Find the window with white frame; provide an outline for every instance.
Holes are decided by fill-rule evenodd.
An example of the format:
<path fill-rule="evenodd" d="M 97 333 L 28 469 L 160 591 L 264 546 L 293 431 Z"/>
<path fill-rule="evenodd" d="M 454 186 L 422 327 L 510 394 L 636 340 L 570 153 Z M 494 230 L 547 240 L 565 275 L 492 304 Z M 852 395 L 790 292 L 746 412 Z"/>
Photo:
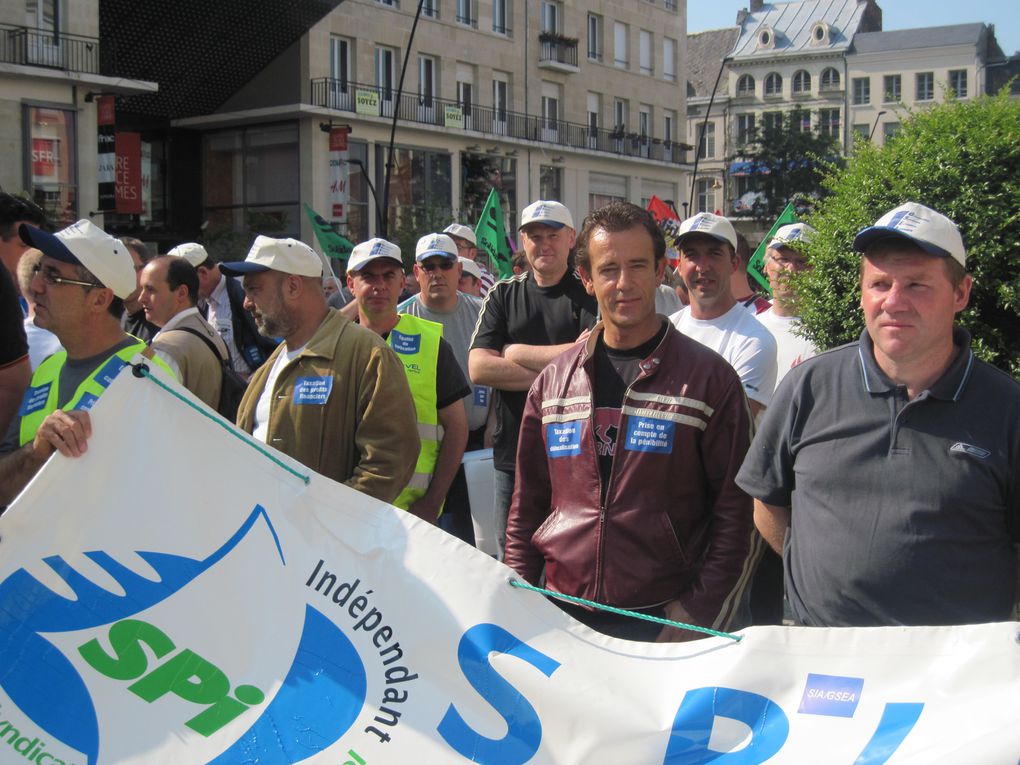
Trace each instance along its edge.
<path fill-rule="evenodd" d="M 600 126 L 601 100 L 601 94 L 590 92 L 587 95 L 587 123 L 590 136 L 596 135 Z"/>
<path fill-rule="evenodd" d="M 589 13 L 587 16 L 587 48 L 589 60 L 598 61 L 603 61 L 603 19 L 600 15 Z"/>
<path fill-rule="evenodd" d="M 764 95 L 767 97 L 778 97 L 782 96 L 783 84 L 783 77 L 778 73 L 773 72 L 766 76 L 764 84 Z"/>
<path fill-rule="evenodd" d="M 736 138 L 738 146 L 744 146 L 755 139 L 755 126 L 756 118 L 754 113 L 737 114 L 737 134 Z"/>
<path fill-rule="evenodd" d="M 509 74 L 494 71 L 492 84 L 493 100 L 493 121 L 505 125 L 509 108 L 510 86 L 510 78 Z"/>
<path fill-rule="evenodd" d="M 675 81 L 676 77 L 676 41 L 668 37 L 663 37 L 663 78 L 670 81 Z"/>
<path fill-rule="evenodd" d="M 883 98 L 884 103 L 896 103 L 902 100 L 902 78 L 900 74 L 884 75 Z"/>
<path fill-rule="evenodd" d="M 511 16 L 511 11 L 510 6 L 511 0 L 493 0 L 493 5 L 492 28 L 494 33 L 505 35 L 509 35 L 511 31 L 509 25 L 509 20 Z"/>
<path fill-rule="evenodd" d="M 713 186 L 719 182 L 715 179 L 703 179 L 697 180 L 697 198 L 696 202 L 697 206 L 697 212 L 713 212 L 717 209 L 716 202 L 716 190 Z"/>
<path fill-rule="evenodd" d="M 461 24 L 474 27 L 478 24 L 474 13 L 473 4 L 473 0 L 456 0 L 456 21 Z"/>
<path fill-rule="evenodd" d="M 329 107 L 349 109 L 350 83 L 352 79 L 351 64 L 352 57 L 351 53 L 353 41 L 345 37 L 331 36 L 330 41 L 330 72 Z"/>
<path fill-rule="evenodd" d="M 614 22 L 614 62 L 617 67 L 626 69 L 629 65 L 628 40 L 629 30 L 626 24 L 619 22 Z"/>
<path fill-rule="evenodd" d="M 782 130 L 783 126 L 783 112 L 774 111 L 772 112 L 764 112 L 762 115 L 762 128 L 766 135 L 771 132 Z"/>
<path fill-rule="evenodd" d="M 419 105 L 426 109 L 431 109 L 434 105 L 434 100 L 438 91 L 438 63 L 436 58 L 426 55 L 419 55 L 419 88 L 418 93 Z"/>
<path fill-rule="evenodd" d="M 854 105 L 866 105 L 870 103 L 870 77 L 860 77 L 852 79 L 852 101 Z"/>
<path fill-rule="evenodd" d="M 422 16 L 437 19 L 439 18 L 439 0 L 422 0 Z"/>
<path fill-rule="evenodd" d="M 822 71 L 820 82 L 820 87 L 821 91 L 830 91 L 839 90 L 841 85 L 841 76 L 837 69 L 829 67 Z"/>
<path fill-rule="evenodd" d="M 551 33 L 557 33 L 561 32 L 562 5 L 555 0 L 542 0 L 541 9 L 541 31 Z"/>
<path fill-rule="evenodd" d="M 394 77 L 396 64 L 396 49 L 380 46 L 375 49 L 375 60 L 376 84 L 379 90 L 381 101 L 392 101 L 395 88 L 395 81 Z"/>
<path fill-rule="evenodd" d="M 652 33 L 646 30 L 639 30 L 639 67 L 642 74 L 649 75 L 653 75 L 652 54 Z"/>
<path fill-rule="evenodd" d="M 916 93 L 915 98 L 919 101 L 925 101 L 934 99 L 934 76 L 932 72 L 916 73 L 915 79 L 916 85 Z"/>
<path fill-rule="evenodd" d="M 949 78 L 949 84 L 950 92 L 958 99 L 966 98 L 968 95 L 968 74 L 966 69 L 960 70 L 951 70 L 948 72 Z"/>
<path fill-rule="evenodd" d="M 799 70 L 793 75 L 792 86 L 792 92 L 795 94 L 806 94 L 811 92 L 811 74 L 805 70 Z"/>
<path fill-rule="evenodd" d="M 542 82 L 542 99 L 541 104 L 543 128 L 547 131 L 555 132 L 558 128 L 558 124 L 560 117 L 561 89 L 559 85 L 554 83 Z"/>
<path fill-rule="evenodd" d="M 614 101 L 614 121 L 613 130 L 619 132 L 624 132 L 627 128 L 629 107 L 627 100 L 616 98 Z"/>
<path fill-rule="evenodd" d="M 753 96 L 755 93 L 755 78 L 749 74 L 742 74 L 737 81 L 737 96 Z"/>
<path fill-rule="evenodd" d="M 674 110 L 664 110 L 663 117 L 663 135 L 662 137 L 664 141 L 672 142 L 675 138 L 675 133 L 676 115 Z"/>
<path fill-rule="evenodd" d="M 710 159 L 715 157 L 715 123 L 711 121 L 698 125 L 698 159 Z"/>
<path fill-rule="evenodd" d="M 798 109 L 791 113 L 791 130 L 795 133 L 808 133 L 811 129 L 811 114 L 809 110 Z"/>
<path fill-rule="evenodd" d="M 824 108 L 819 110 L 818 115 L 818 130 L 820 134 L 832 136 L 838 139 L 840 135 L 840 110 L 837 108 Z"/>

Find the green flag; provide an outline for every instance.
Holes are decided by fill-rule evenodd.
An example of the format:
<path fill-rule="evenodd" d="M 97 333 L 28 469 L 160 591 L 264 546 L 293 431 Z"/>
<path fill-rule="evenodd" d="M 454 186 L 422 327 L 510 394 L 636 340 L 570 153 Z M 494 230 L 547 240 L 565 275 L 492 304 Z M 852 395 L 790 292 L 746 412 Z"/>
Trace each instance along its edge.
<path fill-rule="evenodd" d="M 354 247 L 353 243 L 335 231 L 330 223 L 312 209 L 306 202 L 304 206 L 317 240 L 327 257 L 346 262 Z"/>
<path fill-rule="evenodd" d="M 491 265 L 497 272 L 499 278 L 506 278 L 513 275 L 512 260 L 504 225 L 504 220 L 500 204 L 500 198 L 496 188 L 492 188 L 480 218 L 475 229 L 478 248 L 484 250 L 488 256 Z"/>
<path fill-rule="evenodd" d="M 767 247 L 778 229 L 783 226 L 797 222 L 796 216 L 792 202 L 788 204 L 756 249 L 748 264 L 748 272 L 763 288 L 771 297 L 771 289 L 764 271 L 764 258 Z"/>

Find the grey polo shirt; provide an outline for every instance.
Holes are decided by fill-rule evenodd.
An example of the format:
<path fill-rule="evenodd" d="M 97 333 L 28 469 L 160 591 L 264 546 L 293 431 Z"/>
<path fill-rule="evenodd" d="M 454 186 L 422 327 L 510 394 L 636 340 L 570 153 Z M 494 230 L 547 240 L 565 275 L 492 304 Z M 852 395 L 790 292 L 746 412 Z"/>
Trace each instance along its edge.
<path fill-rule="evenodd" d="M 791 525 L 784 543 L 785 583 L 795 618 L 810 626 L 927 625 L 993 622 L 1011 619 L 1016 587 L 1016 543 L 1020 542 L 1020 385 L 1005 373 L 973 357 L 967 332 L 957 327 L 953 340 L 961 350 L 936 384 L 909 402 L 905 387 L 894 384 L 878 367 L 867 331 L 858 342 L 829 351 L 794 368 L 776 391 L 736 480 L 750 495 L 772 505 L 792 506 Z"/>

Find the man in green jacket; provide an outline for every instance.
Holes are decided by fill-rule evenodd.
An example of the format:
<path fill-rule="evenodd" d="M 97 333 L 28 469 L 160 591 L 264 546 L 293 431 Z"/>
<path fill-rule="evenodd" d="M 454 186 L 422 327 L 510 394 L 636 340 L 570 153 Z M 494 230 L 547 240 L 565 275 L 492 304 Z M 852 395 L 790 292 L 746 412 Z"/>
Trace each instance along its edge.
<path fill-rule="evenodd" d="M 322 286 L 322 261 L 316 253 L 301 241 L 258 236 L 245 261 L 219 264 L 223 274 L 244 276 L 245 308 L 251 312 L 262 335 L 284 339 L 269 358 L 252 376 L 238 412 L 237 426 L 319 473 L 386 502 L 392 502 L 411 479 L 419 452 L 415 407 L 401 363 L 380 336 L 349 321 L 327 306 Z"/>

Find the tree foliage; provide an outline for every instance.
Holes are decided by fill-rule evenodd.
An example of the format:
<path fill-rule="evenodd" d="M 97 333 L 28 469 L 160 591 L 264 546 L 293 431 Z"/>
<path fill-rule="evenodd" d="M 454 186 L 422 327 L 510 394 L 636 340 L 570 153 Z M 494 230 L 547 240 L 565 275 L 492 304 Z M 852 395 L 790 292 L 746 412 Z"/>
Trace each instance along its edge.
<path fill-rule="evenodd" d="M 776 119 L 757 126 L 739 155 L 752 166 L 753 190 L 761 192 L 764 198 L 754 204 L 753 217 L 772 223 L 789 202 L 818 199 L 823 193 L 823 183 L 826 173 L 841 164 L 837 138 L 817 130 L 804 130 L 800 127 L 811 113 L 797 106 L 792 111 L 776 115 Z"/>
<path fill-rule="evenodd" d="M 856 340 L 864 326 L 859 304 L 859 256 L 851 249 L 855 234 L 891 209 L 907 201 L 918 202 L 945 214 L 960 227 L 967 252 L 967 267 L 975 279 L 969 306 L 957 319 L 970 330 L 976 355 L 1020 378 L 1020 102 L 1010 100 L 1005 89 L 997 95 L 965 101 L 949 101 L 909 116 L 899 134 L 880 149 L 864 141 L 856 147 L 844 170 L 829 174 L 824 183 L 829 193 L 808 221 L 819 231 L 810 250 L 815 269 L 799 278 L 800 308 L 805 333 L 822 349 Z"/>

